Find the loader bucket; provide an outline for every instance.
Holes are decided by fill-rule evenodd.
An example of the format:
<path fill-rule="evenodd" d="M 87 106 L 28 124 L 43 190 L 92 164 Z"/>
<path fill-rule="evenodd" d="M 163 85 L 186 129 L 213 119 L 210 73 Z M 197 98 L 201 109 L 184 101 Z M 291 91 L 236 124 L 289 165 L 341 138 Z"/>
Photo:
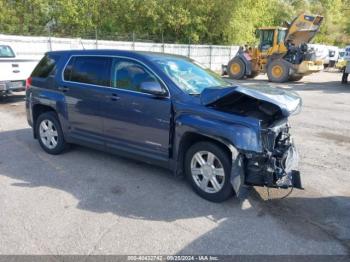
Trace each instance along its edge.
<path fill-rule="evenodd" d="M 309 43 L 317 33 L 323 20 L 323 17 L 318 15 L 307 15 L 303 13 L 301 14 L 295 18 L 289 26 L 285 41 L 289 41 L 293 43 L 293 44 L 297 46 L 304 43 Z"/>

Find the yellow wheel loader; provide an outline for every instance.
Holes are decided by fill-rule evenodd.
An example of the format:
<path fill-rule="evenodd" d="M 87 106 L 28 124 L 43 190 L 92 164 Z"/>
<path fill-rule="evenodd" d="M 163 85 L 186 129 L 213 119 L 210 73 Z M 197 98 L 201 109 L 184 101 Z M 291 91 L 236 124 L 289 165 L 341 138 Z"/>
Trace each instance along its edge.
<path fill-rule="evenodd" d="M 286 27 L 265 27 L 257 29 L 257 35 L 261 38 L 258 47 L 250 47 L 240 48 L 236 56 L 229 61 L 226 70 L 230 78 L 235 79 L 241 79 L 245 77 L 252 78 L 261 73 L 267 73 L 269 81 L 275 82 L 298 81 L 304 76 L 323 69 L 323 61 L 317 61 L 316 56 L 314 51 L 308 49 L 307 43 L 309 43 L 318 31 L 324 17 L 317 15 L 307 15 L 303 13 L 298 16 Z"/>

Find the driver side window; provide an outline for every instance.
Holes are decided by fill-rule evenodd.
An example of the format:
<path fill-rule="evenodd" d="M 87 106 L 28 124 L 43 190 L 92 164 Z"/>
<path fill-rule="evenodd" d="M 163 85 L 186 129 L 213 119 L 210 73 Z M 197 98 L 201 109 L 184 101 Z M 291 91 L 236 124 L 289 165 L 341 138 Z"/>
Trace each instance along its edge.
<path fill-rule="evenodd" d="M 112 70 L 112 87 L 122 89 L 134 91 L 142 92 L 140 87 L 143 82 L 159 82 L 156 77 L 145 68 L 145 67 L 138 63 L 131 60 L 123 59 L 115 59 L 113 63 Z"/>

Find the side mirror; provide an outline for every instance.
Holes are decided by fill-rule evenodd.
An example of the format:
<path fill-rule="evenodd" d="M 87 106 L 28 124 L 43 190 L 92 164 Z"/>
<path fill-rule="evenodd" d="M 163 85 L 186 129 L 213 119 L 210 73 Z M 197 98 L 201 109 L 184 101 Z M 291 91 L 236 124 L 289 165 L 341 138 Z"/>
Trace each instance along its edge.
<path fill-rule="evenodd" d="M 161 86 L 159 82 L 155 81 L 144 81 L 146 82 L 142 82 L 140 86 L 140 90 L 145 93 L 152 94 L 156 96 L 163 97 L 167 95 L 167 93 L 165 89 Z"/>

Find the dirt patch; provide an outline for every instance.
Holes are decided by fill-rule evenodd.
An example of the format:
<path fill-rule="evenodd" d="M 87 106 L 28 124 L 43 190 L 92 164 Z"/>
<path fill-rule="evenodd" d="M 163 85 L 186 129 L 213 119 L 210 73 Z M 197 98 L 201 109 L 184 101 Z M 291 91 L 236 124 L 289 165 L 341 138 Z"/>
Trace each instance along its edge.
<path fill-rule="evenodd" d="M 329 132 L 319 132 L 317 135 L 320 137 L 327 139 L 327 140 L 331 140 L 339 144 L 346 143 L 350 143 L 350 136 L 347 136 L 333 133 Z"/>

